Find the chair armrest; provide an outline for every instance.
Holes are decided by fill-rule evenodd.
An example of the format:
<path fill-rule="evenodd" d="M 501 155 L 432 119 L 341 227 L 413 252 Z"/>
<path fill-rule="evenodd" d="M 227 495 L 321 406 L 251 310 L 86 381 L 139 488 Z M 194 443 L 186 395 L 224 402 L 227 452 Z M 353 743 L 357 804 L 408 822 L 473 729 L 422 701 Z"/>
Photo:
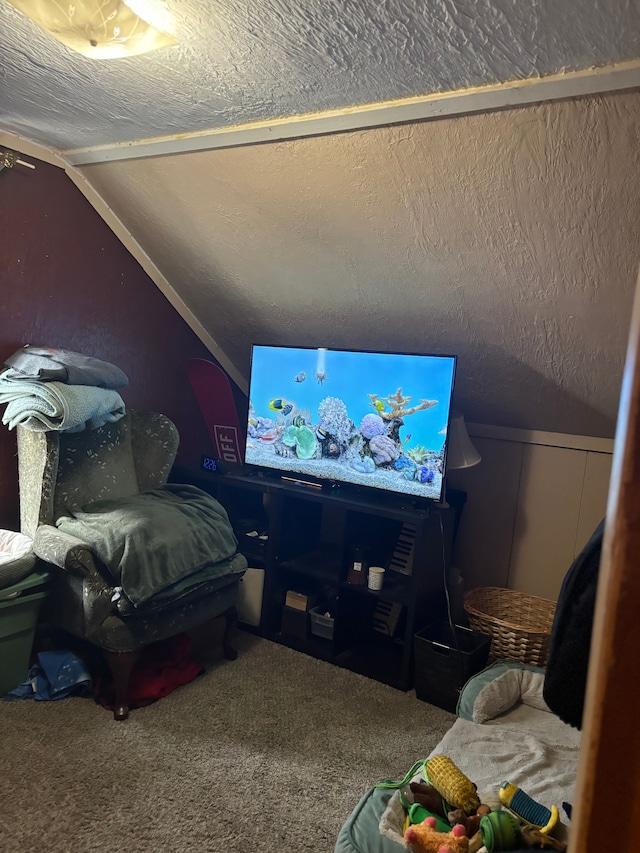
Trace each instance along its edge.
<path fill-rule="evenodd" d="M 94 576 L 102 578 L 101 574 L 96 567 L 90 548 L 85 542 L 50 525 L 40 525 L 36 530 L 33 542 L 34 552 L 40 559 L 80 576 Z"/>

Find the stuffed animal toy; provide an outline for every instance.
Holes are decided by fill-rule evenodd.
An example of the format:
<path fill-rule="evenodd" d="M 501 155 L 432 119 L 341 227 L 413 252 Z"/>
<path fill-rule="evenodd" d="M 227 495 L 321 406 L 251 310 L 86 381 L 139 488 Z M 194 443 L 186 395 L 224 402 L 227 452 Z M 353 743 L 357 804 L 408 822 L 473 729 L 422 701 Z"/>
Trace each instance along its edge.
<path fill-rule="evenodd" d="M 465 828 L 469 839 L 479 831 L 482 817 L 491 813 L 491 807 L 485 804 L 481 804 L 478 808 L 475 815 L 468 815 L 461 809 L 451 810 L 447 815 L 447 819 L 450 825 L 462 824 Z"/>
<path fill-rule="evenodd" d="M 469 840 L 463 825 L 455 825 L 449 833 L 442 833 L 435 830 L 435 818 L 428 817 L 422 823 L 411 826 L 405 830 L 404 839 L 414 853 L 468 853 L 469 847 Z"/>
<path fill-rule="evenodd" d="M 567 848 L 567 844 L 548 835 L 543 833 L 533 826 L 523 826 L 520 831 L 522 840 L 525 846 L 529 848 L 541 850 L 546 849 L 550 849 L 564 853 Z"/>
<path fill-rule="evenodd" d="M 418 803 L 430 812 L 444 818 L 448 818 L 445 809 L 442 796 L 433 785 L 420 782 L 410 782 L 410 789 L 413 795 L 413 799 L 414 803 Z"/>

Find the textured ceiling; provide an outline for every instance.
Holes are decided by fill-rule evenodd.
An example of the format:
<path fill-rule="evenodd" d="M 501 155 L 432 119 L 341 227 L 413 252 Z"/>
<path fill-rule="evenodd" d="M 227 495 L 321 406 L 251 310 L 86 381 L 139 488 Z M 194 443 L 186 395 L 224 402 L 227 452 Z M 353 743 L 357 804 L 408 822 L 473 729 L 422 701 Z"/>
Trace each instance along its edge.
<path fill-rule="evenodd" d="M 0 0 L 0 131 L 62 153 L 62 163 L 87 163 L 69 151 L 165 137 L 193 146 L 188 154 L 150 144 L 124 152 L 128 159 L 67 170 L 241 386 L 247 375 L 250 346 L 253 342 L 458 353 L 456 404 L 471 422 L 609 437 L 614 431 L 640 241 L 640 90 L 640 0 L 424 0 L 156 0 L 178 45 L 135 58 L 98 62 L 73 53 L 39 30 L 5 1 Z M 474 101 L 459 117 L 318 136 L 223 150 L 195 151 L 194 134 L 331 111 L 436 94 L 468 92 Z M 482 88 L 526 81 L 531 106 L 488 112 Z M 630 90 L 568 99 L 566 89 L 555 89 L 555 102 L 536 97 L 548 80 L 578 77 L 592 68 L 600 79 L 591 90 L 582 86 L 569 94 Z M 633 69 L 623 85 L 606 70 L 627 64 Z"/>
<path fill-rule="evenodd" d="M 0 0 L 0 128 L 58 150 L 62 150 L 226 127 L 261 120 L 550 75 L 633 60 L 640 56 L 640 6 L 637 0 L 544 0 L 534 3 L 511 0 L 330 0 L 155 0 L 168 29 L 180 41 L 179 45 L 130 59 L 99 61 L 88 59 L 59 44 L 6 2 Z"/>

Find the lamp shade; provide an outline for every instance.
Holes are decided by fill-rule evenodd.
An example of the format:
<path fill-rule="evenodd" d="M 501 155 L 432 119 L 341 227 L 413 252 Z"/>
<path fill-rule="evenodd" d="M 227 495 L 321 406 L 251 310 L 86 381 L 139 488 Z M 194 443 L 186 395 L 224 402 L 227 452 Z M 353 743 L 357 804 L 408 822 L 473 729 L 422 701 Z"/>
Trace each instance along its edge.
<path fill-rule="evenodd" d="M 452 412 L 450 422 L 448 434 L 447 465 L 447 469 L 461 469 L 476 466 L 481 460 L 481 455 L 473 444 L 468 434 L 463 415 L 459 412 Z"/>
<path fill-rule="evenodd" d="M 61 0 L 8 0 L 11 4 L 60 42 L 85 56 L 95 59 L 118 58 L 140 54 L 165 46 L 178 44 L 173 37 L 157 28 L 149 19 L 151 7 L 146 3 L 147 14 L 143 17 L 130 8 L 137 5 L 137 0 L 130 0 L 130 6 L 122 0 L 75 0 L 68 2 Z"/>

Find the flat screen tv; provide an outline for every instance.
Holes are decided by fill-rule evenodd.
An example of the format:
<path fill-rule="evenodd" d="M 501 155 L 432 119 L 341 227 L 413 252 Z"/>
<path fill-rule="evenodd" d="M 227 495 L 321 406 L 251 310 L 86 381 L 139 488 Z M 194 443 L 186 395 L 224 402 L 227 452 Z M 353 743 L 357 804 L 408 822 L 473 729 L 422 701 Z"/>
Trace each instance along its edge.
<path fill-rule="evenodd" d="M 373 352 L 338 349 L 253 345 L 252 350 L 245 463 L 313 483 L 349 484 L 438 501 L 443 499 L 448 428 L 457 356 Z"/>

